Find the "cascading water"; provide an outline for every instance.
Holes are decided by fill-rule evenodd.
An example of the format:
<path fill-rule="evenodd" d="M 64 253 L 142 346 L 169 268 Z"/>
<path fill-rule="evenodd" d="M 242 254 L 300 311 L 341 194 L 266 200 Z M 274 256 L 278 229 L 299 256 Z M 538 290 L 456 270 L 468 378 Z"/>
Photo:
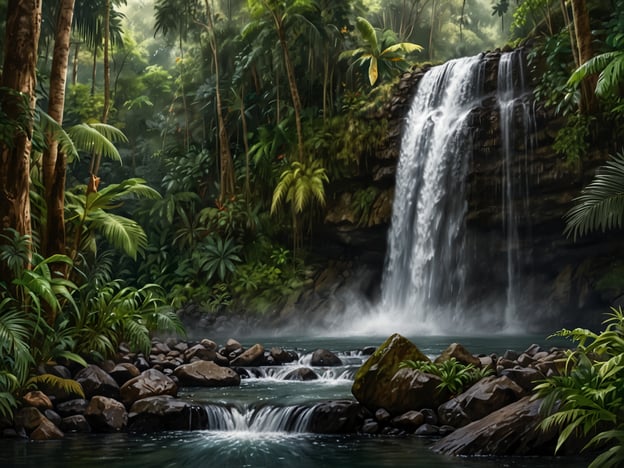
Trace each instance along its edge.
<path fill-rule="evenodd" d="M 468 118 L 482 98 L 484 67 L 480 56 L 454 60 L 430 70 L 422 79 L 412 103 L 402 141 L 385 270 L 383 278 L 381 310 L 392 316 L 391 323 L 398 318 L 404 323 L 418 324 L 422 328 L 436 328 L 439 318 L 447 322 L 455 317 L 453 308 L 461 302 L 465 279 L 464 219 L 467 207 L 465 193 L 468 164 L 471 158 L 471 136 L 468 130 Z M 429 311 L 443 303 L 450 316 L 436 309 L 435 318 Z"/>
<path fill-rule="evenodd" d="M 531 137 L 535 132 L 535 116 L 531 94 L 526 85 L 523 53 L 521 49 L 501 54 L 498 68 L 497 85 L 497 98 L 500 114 L 501 147 L 502 153 L 502 208 L 503 230 L 505 241 L 507 282 L 504 327 L 508 331 L 515 331 L 522 329 L 520 316 L 518 310 L 518 296 L 517 291 L 520 280 L 520 259 L 518 220 L 520 216 L 525 216 L 528 212 L 528 156 L 533 147 Z M 522 155 L 517 155 L 518 137 L 523 138 Z M 523 156 L 519 165 L 515 159 Z M 514 167 L 518 168 L 514 173 Z"/>

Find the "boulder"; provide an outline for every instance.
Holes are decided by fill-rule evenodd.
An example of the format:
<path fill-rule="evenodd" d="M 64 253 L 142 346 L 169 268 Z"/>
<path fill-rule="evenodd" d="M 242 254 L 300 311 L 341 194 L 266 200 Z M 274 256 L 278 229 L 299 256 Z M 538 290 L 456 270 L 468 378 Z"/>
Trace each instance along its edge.
<path fill-rule="evenodd" d="M 53 408 L 52 402 L 49 397 L 42 392 L 37 390 L 38 391 L 31 391 L 27 393 L 22 397 L 22 401 L 26 407 L 27 406 L 34 407 L 42 411 Z"/>
<path fill-rule="evenodd" d="M 179 400 L 167 395 L 162 395 L 146 398 L 135 402 L 130 409 L 128 427 L 128 431 L 142 433 L 159 431 L 164 430 L 194 430 L 206 428 L 208 417 L 204 407 L 193 403 Z"/>
<path fill-rule="evenodd" d="M 209 349 L 205 347 L 201 344 L 197 344 L 187 349 L 184 353 L 184 357 L 186 361 L 190 361 L 194 358 L 201 360 L 210 361 L 214 361 L 217 353 L 214 349 Z"/>
<path fill-rule="evenodd" d="M 517 368 L 516 367 L 509 369 L 503 369 L 500 373 L 501 376 L 506 376 L 520 386 L 527 392 L 531 392 L 537 383 L 545 378 L 545 375 L 537 369 L 530 367 Z"/>
<path fill-rule="evenodd" d="M 143 372 L 139 376 L 129 380 L 120 389 L 121 398 L 124 403 L 129 406 L 136 401 L 150 396 L 165 395 L 177 396 L 178 387 L 175 381 L 158 370 L 150 369 Z"/>
<path fill-rule="evenodd" d="M 300 367 L 289 372 L 284 376 L 284 380 L 295 381 L 305 381 L 316 380 L 320 377 L 311 369 L 307 367 Z"/>
<path fill-rule="evenodd" d="M 194 386 L 217 387 L 236 386 L 240 385 L 240 375 L 230 368 L 219 366 L 213 362 L 209 361 L 197 361 L 192 363 L 179 366 L 175 371 L 175 375 L 183 385 Z"/>
<path fill-rule="evenodd" d="M 313 354 L 311 360 L 310 365 L 315 366 L 327 367 L 328 366 L 339 366 L 343 364 L 340 358 L 330 351 L 325 349 L 317 349 Z"/>
<path fill-rule="evenodd" d="M 217 343 L 209 339 L 204 338 L 204 339 L 201 340 L 200 344 L 206 348 L 207 349 L 216 351 L 218 347 Z"/>
<path fill-rule="evenodd" d="M 492 376 L 482 379 L 460 395 L 442 404 L 438 409 L 440 424 L 462 427 L 491 413 L 515 401 L 524 396 L 525 391 L 513 381 L 504 376 Z"/>
<path fill-rule="evenodd" d="M 412 410 L 420 410 L 426 408 L 438 407 L 442 403 L 448 399 L 449 395 L 447 390 L 439 389 L 441 379 L 437 376 L 414 369 L 404 368 L 400 368 L 395 374 L 387 385 L 387 393 L 380 395 L 382 402 L 380 406 L 386 409 L 393 415 L 397 415 Z"/>
<path fill-rule="evenodd" d="M 540 454 L 547 448 L 547 452 L 552 453 L 552 443 L 556 437 L 556 433 L 545 433 L 537 428 L 542 419 L 539 413 L 541 399 L 533 400 L 527 396 L 455 431 L 433 444 L 432 448 L 435 452 L 450 455 L 473 456 L 473 455 L 484 456 L 521 455 Z"/>
<path fill-rule="evenodd" d="M 326 401 L 316 405 L 309 420 L 307 431 L 314 433 L 327 434 L 354 433 L 364 420 L 362 408 L 358 403 L 351 400 L 337 400 L 335 401 Z"/>
<path fill-rule="evenodd" d="M 63 432 L 55 425 L 50 421 L 44 417 L 40 424 L 34 429 L 30 435 L 30 439 L 38 441 L 49 440 L 55 440 L 62 439 L 64 436 Z"/>
<path fill-rule="evenodd" d="M 223 354 L 228 355 L 233 352 L 237 352 L 242 350 L 242 346 L 241 343 L 236 340 L 232 338 L 229 338 L 226 342 Z"/>
<path fill-rule="evenodd" d="M 452 343 L 436 358 L 434 362 L 437 364 L 444 362 L 452 358 L 454 358 L 459 362 L 466 365 L 471 364 L 477 368 L 481 367 L 481 362 L 479 358 L 474 356 L 462 345 L 458 343 Z"/>
<path fill-rule="evenodd" d="M 51 409 L 46 409 L 43 414 L 43 415 L 55 425 L 60 428 L 61 427 L 62 417 L 55 411 Z"/>
<path fill-rule="evenodd" d="M 119 386 L 121 386 L 129 380 L 140 375 L 139 369 L 131 363 L 118 363 L 109 373 Z"/>
<path fill-rule="evenodd" d="M 295 351 L 286 351 L 280 347 L 271 347 L 270 354 L 276 364 L 284 364 L 296 361 L 299 359 Z"/>
<path fill-rule="evenodd" d="M 77 373 L 74 378 L 82 387 L 87 398 L 90 398 L 97 395 L 117 399 L 119 398 L 119 386 L 115 380 L 105 371 L 99 367 L 94 365 L 89 365 Z"/>
<path fill-rule="evenodd" d="M 42 422 L 45 418 L 41 412 L 35 407 L 26 407 L 17 411 L 14 416 L 14 425 L 18 430 L 23 429 L 28 433 L 32 431 L 38 427 Z"/>
<path fill-rule="evenodd" d="M 85 412 L 85 416 L 90 425 L 95 431 L 108 432 L 117 432 L 121 430 L 126 426 L 128 419 L 128 415 L 123 404 L 114 399 L 102 396 L 94 396 L 91 400 Z"/>
<path fill-rule="evenodd" d="M 424 423 L 425 417 L 420 411 L 411 410 L 403 414 L 395 417 L 391 421 L 392 426 L 411 432 L 415 431 L 419 427 Z"/>
<path fill-rule="evenodd" d="M 431 437 L 439 435 L 440 431 L 439 427 L 435 425 L 427 423 L 425 423 L 420 426 L 414 431 L 414 435 L 419 436 Z"/>
<path fill-rule="evenodd" d="M 422 361 L 429 362 L 429 358 L 422 353 L 414 344 L 399 334 L 394 334 L 383 343 L 360 368 L 356 374 L 352 388 L 352 393 L 361 404 L 372 411 L 383 408 L 394 414 L 399 414 L 412 409 L 421 409 L 414 407 L 407 407 L 401 403 L 402 393 L 390 383 L 399 370 L 401 363 L 407 360 Z M 428 389 L 435 391 L 435 384 Z"/>
<path fill-rule="evenodd" d="M 240 355 L 230 362 L 232 366 L 246 366 L 261 365 L 264 357 L 264 347 L 260 344 L 255 344 Z"/>
<path fill-rule="evenodd" d="M 71 400 L 61 403 L 57 404 L 56 409 L 59 414 L 63 417 L 66 417 L 76 415 L 82 415 L 86 410 L 88 403 L 86 400 L 81 398 L 82 399 L 75 399 Z"/>
<path fill-rule="evenodd" d="M 60 424 L 60 428 L 65 432 L 86 433 L 91 433 L 91 427 L 88 422 L 84 415 L 75 415 L 63 418 Z"/>

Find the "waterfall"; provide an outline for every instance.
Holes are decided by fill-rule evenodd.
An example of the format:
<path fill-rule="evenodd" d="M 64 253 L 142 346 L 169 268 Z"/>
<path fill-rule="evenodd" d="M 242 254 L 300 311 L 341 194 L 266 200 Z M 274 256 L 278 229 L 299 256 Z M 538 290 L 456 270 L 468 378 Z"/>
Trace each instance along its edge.
<path fill-rule="evenodd" d="M 471 156 L 471 137 L 468 127 L 470 112 L 480 104 L 483 94 L 484 66 L 480 56 L 454 60 L 433 68 L 424 75 L 413 100 L 402 139 L 385 270 L 383 275 L 381 309 L 406 323 L 413 323 L 425 328 L 452 321 L 456 318 L 455 307 L 460 305 L 466 278 L 465 217 L 467 206 L 465 193 L 467 171 Z M 444 305 L 444 312 L 438 306 Z"/>
<path fill-rule="evenodd" d="M 271 432 L 293 432 L 297 433 L 306 432 L 315 409 L 315 405 L 309 406 L 300 405 L 284 406 L 284 407 L 269 405 L 257 407 L 253 406 L 246 406 L 210 404 L 206 406 L 208 416 L 207 430 L 217 431 L 266 433 Z"/>
<path fill-rule="evenodd" d="M 500 114 L 501 147 L 502 157 L 502 207 L 503 233 L 505 240 L 507 282 L 504 321 L 505 328 L 510 331 L 521 329 L 521 319 L 518 309 L 518 285 L 520 281 L 520 256 L 518 224 L 519 217 L 528 215 L 528 156 L 533 147 L 530 136 L 535 133 L 535 116 L 530 92 L 527 88 L 525 76 L 526 75 L 522 50 L 517 50 L 501 54 L 497 77 L 497 98 Z M 521 137 L 523 139 L 520 154 L 518 150 Z M 516 160 L 522 156 L 520 163 Z"/>

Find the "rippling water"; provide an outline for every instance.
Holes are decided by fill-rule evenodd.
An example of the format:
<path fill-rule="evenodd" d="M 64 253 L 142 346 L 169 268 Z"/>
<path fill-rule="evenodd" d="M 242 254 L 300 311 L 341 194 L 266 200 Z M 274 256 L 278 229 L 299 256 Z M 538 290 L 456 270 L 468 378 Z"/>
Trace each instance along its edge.
<path fill-rule="evenodd" d="M 308 352 L 323 347 L 339 353 L 346 365 L 338 369 L 320 368 L 313 369 L 323 378 L 306 382 L 283 381 L 277 369 L 262 369 L 259 378 L 244 379 L 240 387 L 216 388 L 190 388 L 182 390 L 179 397 L 213 408 L 213 415 L 233 421 L 216 425 L 217 430 L 186 432 L 168 432 L 149 435 L 116 434 L 68 435 L 62 441 L 34 442 L 0 439 L 0 467 L 68 468 L 75 467 L 208 467 L 212 468 L 249 467 L 464 467 L 486 468 L 503 467 L 534 468 L 587 466 L 587 460 L 563 458 L 451 458 L 433 454 L 427 447 L 432 441 L 424 438 L 351 435 L 347 436 L 323 435 L 279 430 L 275 419 L 296 411 L 322 401 L 349 398 L 352 381 L 343 375 L 351 375 L 365 357 L 358 352 L 364 346 L 378 346 L 385 338 L 336 338 L 318 339 L 299 337 L 276 338 L 261 337 L 245 340 L 245 346 L 259 341 L 266 346 L 281 345 L 288 349 L 297 349 L 302 357 L 292 368 L 309 364 Z M 410 337 L 426 353 L 434 357 L 452 341 L 461 341 L 473 352 L 503 352 L 509 348 L 521 351 L 533 343 L 549 346 L 563 342 L 548 342 L 542 337 L 491 336 L 486 338 Z"/>

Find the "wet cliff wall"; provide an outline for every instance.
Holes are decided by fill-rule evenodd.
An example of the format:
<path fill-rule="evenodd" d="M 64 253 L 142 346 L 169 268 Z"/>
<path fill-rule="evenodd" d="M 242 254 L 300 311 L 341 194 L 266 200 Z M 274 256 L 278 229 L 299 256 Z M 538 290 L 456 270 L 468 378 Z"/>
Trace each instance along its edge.
<path fill-rule="evenodd" d="M 622 291 L 607 280 L 622 247 L 617 234 L 596 234 L 574 242 L 563 235 L 565 213 L 571 208 L 572 201 L 608 156 L 599 141 L 580 162 L 570 162 L 553 150 L 552 144 L 562 122 L 538 103 L 534 105 L 535 123 L 531 135 L 515 134 L 510 172 L 512 179 L 523 186 L 514 200 L 518 237 L 511 245 L 504 233 L 503 163 L 499 111 L 496 99 L 497 73 L 500 51 L 483 54 L 485 74 L 484 101 L 472 112 L 469 148 L 472 156 L 468 178 L 466 229 L 468 254 L 471 259 L 466 292 L 468 302 L 477 302 L 497 291 L 502 295 L 507 287 L 506 267 L 510 248 L 518 264 L 514 287 L 520 294 L 520 307 L 537 328 L 599 324 L 610 305 L 617 303 Z M 375 273 L 363 287 L 371 297 L 380 280 L 394 193 L 394 176 L 399 155 L 402 131 L 413 94 L 426 69 L 419 68 L 403 75 L 387 103 L 372 115 L 372 119 L 388 119 L 388 135 L 362 166 L 368 170 L 358 176 L 356 184 L 343 184 L 333 189 L 318 249 L 367 267 Z M 374 187 L 375 196 L 366 220 L 356 219 L 353 212 L 353 197 L 358 188 Z M 499 306 L 494 298 L 491 307 Z"/>

